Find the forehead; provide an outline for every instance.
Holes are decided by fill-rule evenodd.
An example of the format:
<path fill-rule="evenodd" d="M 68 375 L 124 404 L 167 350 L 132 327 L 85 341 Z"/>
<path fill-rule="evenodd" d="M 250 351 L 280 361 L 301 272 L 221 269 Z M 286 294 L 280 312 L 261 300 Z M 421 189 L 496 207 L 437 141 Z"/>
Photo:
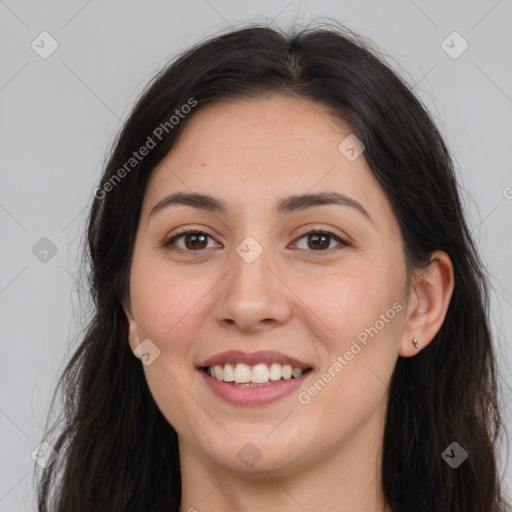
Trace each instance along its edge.
<path fill-rule="evenodd" d="M 337 154 L 340 138 L 349 135 L 351 131 L 344 121 L 335 116 L 326 106 L 299 98 L 275 95 L 248 100 L 228 100 L 201 108 L 196 109 L 173 148 L 172 152 L 176 158 L 179 153 L 193 151 L 196 157 L 215 154 L 220 156 L 221 146 L 224 158 L 231 157 L 246 157 L 255 156 L 262 159 L 270 147 L 274 153 L 292 158 L 292 153 L 313 156 L 317 153 Z"/>
<path fill-rule="evenodd" d="M 351 135 L 351 128 L 322 104 L 302 99 L 280 96 L 272 96 L 249 100 L 230 100 L 200 108 L 188 119 L 183 131 L 171 150 L 154 171 L 146 191 L 145 214 L 159 200 L 167 194 L 178 190 L 208 193 L 223 197 L 227 203 L 237 205 L 241 208 L 263 203 L 263 198 L 277 198 L 292 194 L 302 194 L 327 189 L 350 195 L 360 202 L 369 203 L 369 209 L 380 210 L 379 214 L 392 213 L 387 198 L 368 167 L 363 155 L 350 161 L 338 147 Z"/>

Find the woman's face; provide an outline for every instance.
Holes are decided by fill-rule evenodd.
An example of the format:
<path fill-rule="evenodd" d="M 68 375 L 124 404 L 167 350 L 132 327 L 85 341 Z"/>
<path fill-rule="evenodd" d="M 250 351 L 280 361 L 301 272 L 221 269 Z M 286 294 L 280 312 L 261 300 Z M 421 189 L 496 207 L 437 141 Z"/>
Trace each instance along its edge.
<path fill-rule="evenodd" d="M 397 221 L 385 194 L 369 170 L 349 127 L 334 117 L 320 104 L 276 96 L 256 100 L 225 102 L 203 108 L 193 115 L 177 143 L 152 175 L 145 194 L 131 268 L 129 304 L 126 308 L 130 324 L 130 347 L 136 354 L 141 341 L 145 376 L 157 405 L 179 434 L 181 455 L 212 465 L 245 472 L 273 471 L 275 475 L 304 469 L 342 452 L 349 454 L 357 439 L 370 441 L 381 435 L 387 403 L 387 386 L 400 351 L 407 300 L 406 271 Z M 204 369 L 216 355 L 218 366 L 212 378 Z M 230 383 L 234 376 L 237 381 L 266 381 L 265 385 L 250 386 Z M 297 378 L 289 378 L 289 367 L 310 369 Z M 187 194 L 207 195 L 211 200 L 184 200 Z M 183 194 L 181 202 L 160 202 L 177 193 Z M 194 233 L 180 235 L 184 228 Z"/>

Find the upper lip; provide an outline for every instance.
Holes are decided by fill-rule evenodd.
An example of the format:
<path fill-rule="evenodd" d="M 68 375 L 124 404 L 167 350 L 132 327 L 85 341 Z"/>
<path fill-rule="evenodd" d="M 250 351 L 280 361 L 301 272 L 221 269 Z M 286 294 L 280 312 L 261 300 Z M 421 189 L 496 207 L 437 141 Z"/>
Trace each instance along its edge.
<path fill-rule="evenodd" d="M 273 363 L 279 363 L 283 365 L 287 364 L 295 368 L 307 369 L 313 366 L 309 364 L 287 355 L 273 351 L 261 351 L 249 353 L 237 350 L 230 350 L 219 353 L 205 360 L 199 364 L 200 368 L 215 366 L 215 365 L 243 363 L 249 365 L 255 365 L 261 363 L 266 364 L 270 366 Z"/>

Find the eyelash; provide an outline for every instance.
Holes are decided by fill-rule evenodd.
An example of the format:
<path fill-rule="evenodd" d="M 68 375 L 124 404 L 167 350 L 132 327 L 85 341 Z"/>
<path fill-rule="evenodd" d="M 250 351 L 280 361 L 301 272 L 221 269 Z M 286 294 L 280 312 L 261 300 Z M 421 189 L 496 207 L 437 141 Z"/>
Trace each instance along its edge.
<path fill-rule="evenodd" d="M 195 229 L 186 228 L 177 232 L 170 238 L 165 241 L 162 246 L 178 254 L 182 254 L 200 253 L 206 249 L 200 249 L 196 251 L 190 250 L 186 250 L 178 248 L 174 245 L 176 241 L 188 234 L 200 234 L 213 239 L 208 233 Z M 350 244 L 334 233 L 324 230 L 311 230 L 298 236 L 294 242 L 295 242 L 309 235 L 319 234 L 329 236 L 339 242 L 339 246 L 333 250 L 341 250 L 341 248 L 350 246 Z M 324 256 L 325 253 L 332 253 L 333 248 L 329 249 L 315 251 L 313 250 L 301 249 L 313 254 L 313 256 Z"/>

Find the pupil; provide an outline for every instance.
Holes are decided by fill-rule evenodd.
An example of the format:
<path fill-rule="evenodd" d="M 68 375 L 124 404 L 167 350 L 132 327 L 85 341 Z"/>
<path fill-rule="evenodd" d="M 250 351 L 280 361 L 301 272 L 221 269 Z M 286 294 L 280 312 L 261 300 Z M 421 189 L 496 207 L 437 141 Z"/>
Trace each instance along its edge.
<path fill-rule="evenodd" d="M 191 249 L 198 248 L 200 244 L 205 242 L 206 238 L 207 237 L 203 234 L 188 234 L 185 239 L 185 243 L 188 249 Z M 198 238 L 203 239 L 198 243 L 194 242 L 190 243 L 188 242 L 191 242 L 191 239 L 199 239 Z M 202 248 L 204 247 L 199 247 Z"/>
<path fill-rule="evenodd" d="M 313 243 L 317 243 L 318 239 L 323 239 L 324 242 L 325 243 L 321 244 L 320 248 L 328 248 L 329 244 L 329 235 L 323 234 L 312 234 L 314 235 L 310 235 L 316 242 Z M 315 249 L 315 247 L 311 247 L 311 243 L 309 247 Z M 316 245 L 316 248 L 319 248 L 319 245 Z"/>

